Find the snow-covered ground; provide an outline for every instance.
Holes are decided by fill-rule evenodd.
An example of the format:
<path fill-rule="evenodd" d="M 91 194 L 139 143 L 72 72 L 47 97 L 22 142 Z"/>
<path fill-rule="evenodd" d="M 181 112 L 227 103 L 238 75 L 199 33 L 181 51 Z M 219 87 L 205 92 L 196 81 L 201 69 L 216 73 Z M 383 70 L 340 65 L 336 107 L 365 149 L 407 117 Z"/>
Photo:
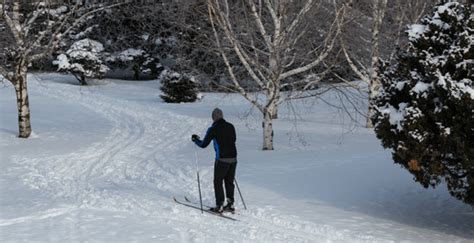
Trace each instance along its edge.
<path fill-rule="evenodd" d="M 372 131 L 350 121 L 348 117 L 319 99 L 306 100 L 281 107 L 280 118 L 275 123 L 275 152 L 261 151 L 261 134 L 260 117 L 240 96 L 224 94 L 205 94 L 202 101 L 191 104 L 165 104 L 158 98 L 159 92 L 157 81 L 133 82 L 108 80 L 106 84 L 80 88 L 71 77 L 57 74 L 37 74 L 28 76 L 34 135 L 26 140 L 17 138 L 17 117 L 14 90 L 8 83 L 0 84 L 0 241 L 98 241 L 233 242 L 283 242 L 356 241 L 468 242 L 474 239 L 474 209 L 452 198 L 443 185 L 435 189 L 425 189 L 413 181 L 409 173 L 392 162 L 390 152 L 383 149 Z M 195 157 L 197 151 L 201 174 L 204 203 L 210 205 L 214 200 L 212 185 L 213 149 L 197 150 L 190 141 L 190 134 L 197 133 L 203 135 L 210 122 L 210 111 L 217 106 L 223 108 L 226 119 L 235 124 L 237 129 L 239 158 L 237 178 L 248 208 L 244 210 L 236 194 L 238 214 L 232 216 L 240 221 L 234 222 L 178 205 L 171 200 L 174 195 L 181 199 L 184 194 L 197 201 Z M 337 101 L 333 92 L 325 95 L 324 100 Z"/>

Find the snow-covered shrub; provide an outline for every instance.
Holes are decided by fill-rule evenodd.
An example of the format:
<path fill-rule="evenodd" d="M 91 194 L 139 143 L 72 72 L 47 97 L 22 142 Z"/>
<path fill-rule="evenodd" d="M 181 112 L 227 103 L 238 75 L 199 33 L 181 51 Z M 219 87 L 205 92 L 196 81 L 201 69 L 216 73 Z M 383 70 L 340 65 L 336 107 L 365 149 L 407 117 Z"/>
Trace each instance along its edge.
<path fill-rule="evenodd" d="M 107 60 L 112 66 L 116 66 L 120 68 L 126 68 L 130 67 L 134 73 L 134 77 L 137 81 L 143 75 L 156 77 L 163 71 L 163 67 L 160 62 L 159 58 L 155 57 L 151 53 L 141 49 L 130 48 L 110 56 Z"/>
<path fill-rule="evenodd" d="M 83 85 L 87 85 L 86 78 L 102 78 L 109 69 L 106 65 L 103 64 L 103 56 L 102 52 L 104 51 L 103 45 L 99 42 L 87 38 L 74 42 L 71 46 L 65 53 L 58 55 L 56 59 L 53 63 L 58 66 L 58 71 L 67 72 L 73 74 L 79 81 Z"/>
<path fill-rule="evenodd" d="M 458 2 L 449 2 L 436 6 L 432 15 L 424 17 L 420 24 L 410 25 L 408 32 L 408 49 L 400 53 L 396 64 L 390 68 L 383 64 L 381 77 L 382 85 L 380 94 L 376 99 L 377 111 L 373 118 L 376 133 L 385 148 L 392 148 L 395 162 L 401 164 L 415 176 L 415 180 L 426 187 L 430 186 L 434 187 L 444 179 L 451 194 L 467 203 L 474 204 L 474 93 L 473 86 L 474 54 L 474 20 L 469 18 L 470 11 Z"/>
<path fill-rule="evenodd" d="M 199 95 L 197 84 L 193 77 L 173 71 L 169 70 L 165 70 L 160 77 L 162 85 L 160 89 L 164 93 L 160 96 L 165 102 L 170 103 L 193 102 L 197 100 Z"/>

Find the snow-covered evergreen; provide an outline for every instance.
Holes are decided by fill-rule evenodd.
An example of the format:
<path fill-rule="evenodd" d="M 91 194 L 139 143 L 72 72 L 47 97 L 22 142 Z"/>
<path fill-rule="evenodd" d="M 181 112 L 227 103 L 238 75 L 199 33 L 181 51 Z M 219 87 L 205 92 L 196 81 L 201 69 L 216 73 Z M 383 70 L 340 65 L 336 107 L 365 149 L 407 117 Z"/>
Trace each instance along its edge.
<path fill-rule="evenodd" d="M 71 73 L 79 80 L 82 85 L 87 85 L 86 78 L 102 78 L 109 69 L 103 62 L 103 54 L 104 48 L 101 43 L 87 38 L 74 42 L 66 53 L 58 55 L 56 60 L 52 63 L 58 66 L 58 71 Z"/>
<path fill-rule="evenodd" d="M 160 62 L 160 59 L 154 56 L 152 52 L 141 49 L 129 48 L 113 55 L 107 58 L 107 62 L 111 63 L 111 65 L 126 69 L 130 66 L 134 73 L 134 77 L 137 81 L 142 75 L 153 76 L 158 76 L 164 69 Z"/>
<path fill-rule="evenodd" d="M 405 167 L 414 175 L 416 180 L 426 187 L 435 186 L 443 179 L 447 181 L 449 191 L 454 196 L 468 203 L 474 204 L 474 113 L 473 65 L 474 57 L 474 21 L 470 16 L 470 11 L 458 2 L 448 2 L 436 6 L 432 14 L 423 18 L 420 24 L 410 25 L 408 32 L 409 43 L 407 50 L 400 53 L 397 64 L 393 67 L 383 67 L 382 90 L 376 101 L 378 110 L 373 118 L 377 135 L 382 141 L 384 147 L 393 149 L 395 161 Z"/>
<path fill-rule="evenodd" d="M 162 86 L 161 87 L 163 94 L 159 96 L 166 102 L 170 103 L 193 102 L 197 100 L 199 94 L 196 82 L 193 77 L 170 70 L 165 70 L 160 77 Z"/>

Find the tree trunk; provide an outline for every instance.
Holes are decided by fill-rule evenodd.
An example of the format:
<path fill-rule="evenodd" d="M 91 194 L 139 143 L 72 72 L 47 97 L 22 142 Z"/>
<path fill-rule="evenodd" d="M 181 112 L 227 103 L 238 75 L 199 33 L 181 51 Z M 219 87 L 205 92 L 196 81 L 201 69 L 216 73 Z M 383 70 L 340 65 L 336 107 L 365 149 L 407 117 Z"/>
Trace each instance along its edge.
<path fill-rule="evenodd" d="M 79 81 L 80 81 L 80 85 L 85 86 L 89 85 L 88 84 L 86 80 L 86 77 L 83 75 L 81 75 Z"/>
<path fill-rule="evenodd" d="M 140 67 L 138 65 L 134 65 L 133 69 L 134 75 L 134 80 L 139 80 L 140 78 Z"/>
<path fill-rule="evenodd" d="M 264 112 L 264 119 L 262 124 L 263 128 L 263 150 L 273 150 L 273 135 L 274 137 L 273 126 L 272 121 L 273 121 L 272 117 L 273 111 L 274 113 L 273 108 L 267 108 Z"/>
<path fill-rule="evenodd" d="M 274 119 L 278 119 L 278 107 L 275 107 L 273 111 L 271 116 L 273 120 Z"/>
<path fill-rule="evenodd" d="M 369 92 L 368 109 L 366 125 L 367 128 L 373 128 L 374 126 L 371 119 L 375 111 L 373 101 L 377 94 L 380 84 L 379 76 L 377 68 L 379 57 L 379 39 L 380 31 L 383 21 L 385 14 L 387 4 L 387 0 L 380 1 L 374 1 L 374 24 L 372 32 L 372 39 L 371 43 L 372 47 L 371 60 L 369 83 Z"/>
<path fill-rule="evenodd" d="M 366 128 L 374 128 L 374 125 L 371 119 L 371 118 L 375 111 L 372 99 L 372 92 L 369 92 L 368 107 L 367 117 L 366 120 Z"/>
<path fill-rule="evenodd" d="M 376 78 L 370 83 L 369 87 L 369 91 L 368 106 L 367 120 L 366 127 L 368 128 L 372 128 L 374 127 L 374 123 L 373 125 L 371 118 L 375 113 L 375 107 L 374 100 L 377 95 L 378 95 L 378 91 L 380 86 L 380 82 L 378 78 Z"/>
<path fill-rule="evenodd" d="M 31 134 L 32 131 L 30 121 L 30 112 L 28 95 L 27 86 L 27 67 L 22 67 L 18 69 L 20 70 L 15 76 L 13 81 L 16 93 L 17 101 L 18 112 L 19 130 L 19 138 L 28 138 Z"/>

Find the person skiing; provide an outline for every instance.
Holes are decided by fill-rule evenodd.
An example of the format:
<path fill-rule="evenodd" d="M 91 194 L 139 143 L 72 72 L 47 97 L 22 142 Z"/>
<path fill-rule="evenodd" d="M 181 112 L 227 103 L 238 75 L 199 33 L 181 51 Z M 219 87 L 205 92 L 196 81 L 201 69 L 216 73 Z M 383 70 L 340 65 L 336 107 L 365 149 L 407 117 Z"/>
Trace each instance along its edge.
<path fill-rule="evenodd" d="M 231 212 L 235 212 L 234 203 L 234 181 L 237 162 L 237 152 L 235 144 L 236 140 L 236 135 L 234 126 L 225 120 L 221 109 L 215 108 L 212 112 L 211 116 L 213 121 L 212 125 L 208 129 L 202 141 L 198 135 L 193 134 L 191 138 L 194 143 L 201 148 L 205 148 L 213 141 L 215 152 L 214 177 L 213 181 L 215 194 L 216 206 L 210 210 L 214 212 L 221 213 L 225 211 Z M 227 204 L 223 207 L 224 201 L 223 181 L 225 185 L 225 191 L 227 200 Z"/>

